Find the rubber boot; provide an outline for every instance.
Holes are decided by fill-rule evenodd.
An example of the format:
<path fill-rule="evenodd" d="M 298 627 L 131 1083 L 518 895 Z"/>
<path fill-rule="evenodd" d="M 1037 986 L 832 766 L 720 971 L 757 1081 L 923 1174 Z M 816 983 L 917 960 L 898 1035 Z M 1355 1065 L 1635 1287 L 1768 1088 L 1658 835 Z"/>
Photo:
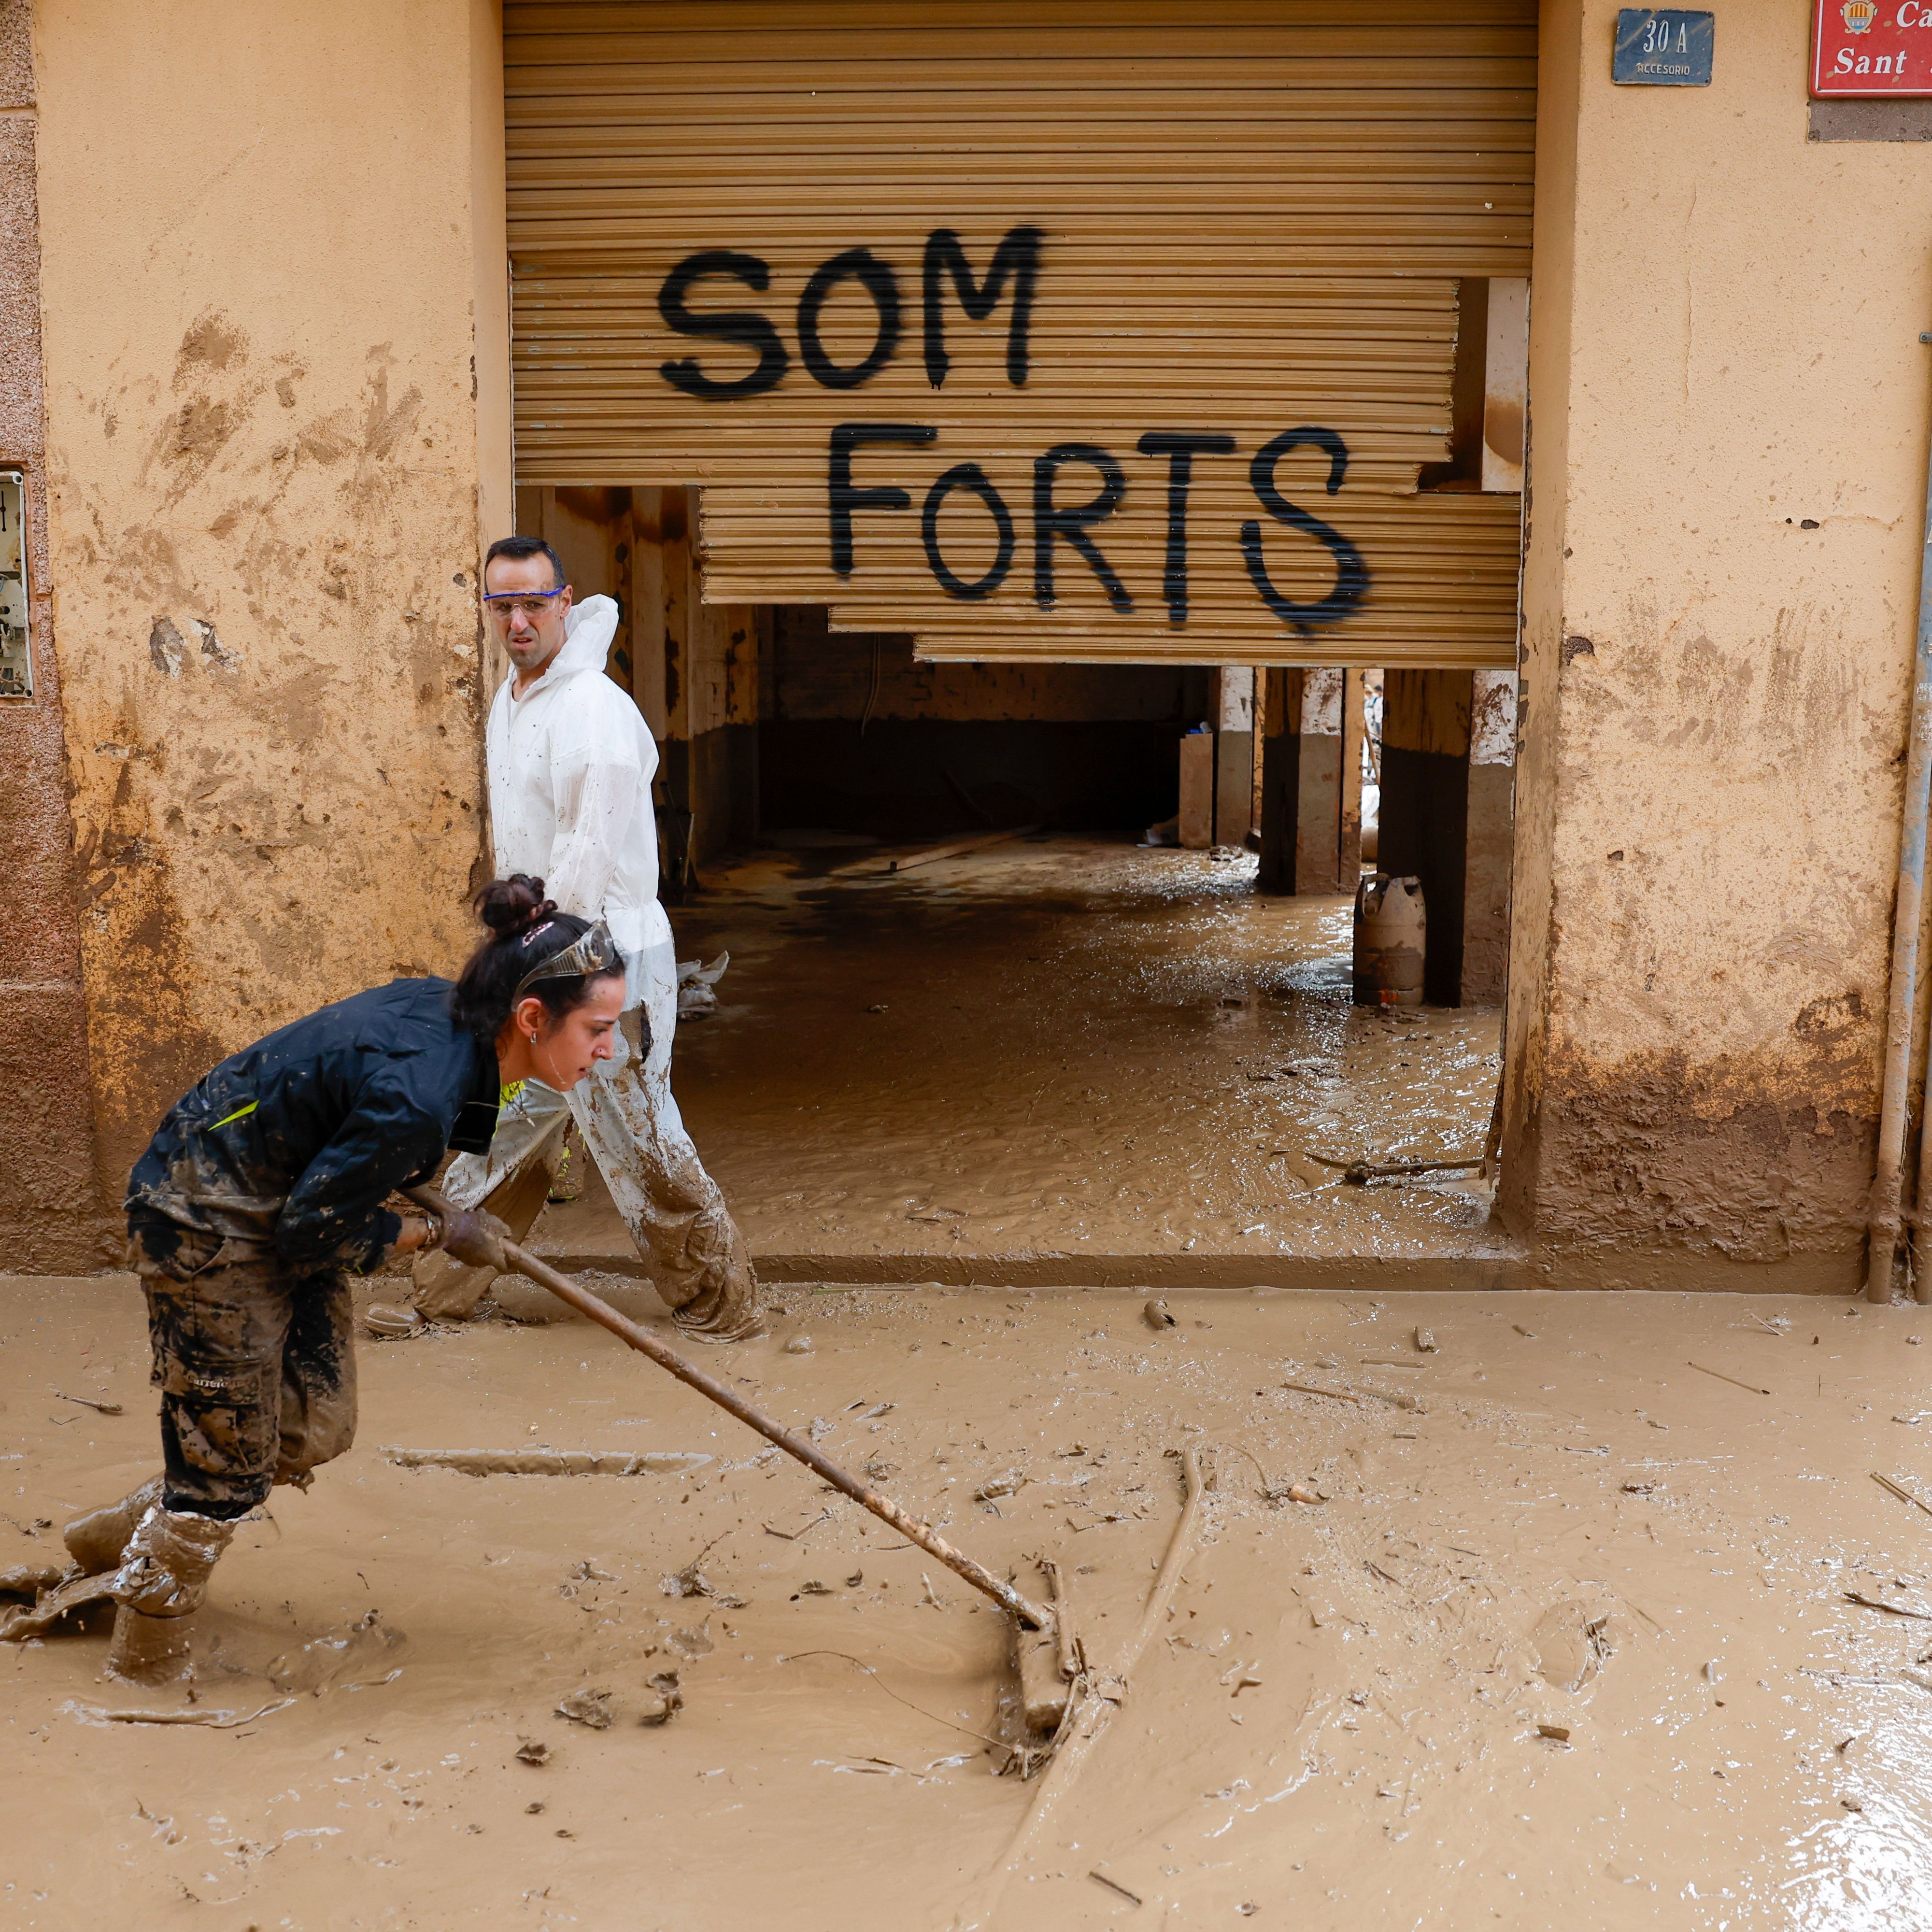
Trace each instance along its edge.
<path fill-rule="evenodd" d="M 118 1606 L 105 1674 L 116 1681 L 154 1688 L 178 1682 L 190 1674 L 192 1659 L 192 1634 L 197 1619 L 192 1615 L 164 1618 L 147 1616 L 124 1604 Z"/>
<path fill-rule="evenodd" d="M 214 1565 L 233 1536 L 236 1523 L 188 1511 L 173 1511 L 156 1503 L 145 1513 L 127 1547 L 114 1588 L 118 1600 L 148 1616 L 165 1618 L 184 1616 L 200 1607 Z"/>
<path fill-rule="evenodd" d="M 189 1666 L 192 1615 L 204 1601 L 212 1570 L 235 1533 L 235 1523 L 189 1512 L 169 1510 L 158 1503 L 147 1509 L 130 1540 L 113 1587 L 120 1604 L 106 1668 L 109 1676 L 149 1685 L 172 1682 L 185 1674 Z"/>
<path fill-rule="evenodd" d="M 164 1478 L 156 1475 L 119 1501 L 74 1519 L 63 1530 L 63 1539 L 70 1555 L 84 1574 L 94 1575 L 119 1568 L 127 1545 L 147 1510 L 160 1502 Z"/>
<path fill-rule="evenodd" d="M 413 1306 L 427 1321 L 466 1322 L 473 1316 L 487 1288 L 496 1277 L 494 1269 L 470 1267 L 437 1250 L 418 1257 L 412 1265 Z"/>

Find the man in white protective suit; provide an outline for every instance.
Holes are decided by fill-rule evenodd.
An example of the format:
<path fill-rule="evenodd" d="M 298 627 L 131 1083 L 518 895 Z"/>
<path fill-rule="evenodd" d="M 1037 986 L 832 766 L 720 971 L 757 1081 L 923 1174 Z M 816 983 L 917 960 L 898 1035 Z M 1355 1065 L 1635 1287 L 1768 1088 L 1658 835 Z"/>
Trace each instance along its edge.
<path fill-rule="evenodd" d="M 758 1332 L 757 1284 L 743 1240 L 684 1127 L 668 1080 L 676 1013 L 676 969 L 670 923 L 657 896 L 658 854 L 650 786 L 658 758 L 650 729 L 631 698 L 603 673 L 619 615 L 613 599 L 593 596 L 575 608 L 556 554 L 539 539 L 513 536 L 490 546 L 483 576 L 487 619 L 514 668 L 495 695 L 486 731 L 488 782 L 496 874 L 538 878 L 560 910 L 604 921 L 628 965 L 615 1054 L 567 1094 L 530 1079 L 505 1102 L 488 1156 L 459 1156 L 443 1180 L 448 1198 L 466 1208 L 486 1203 L 520 1240 L 541 1211 L 562 1157 L 565 1125 L 574 1118 L 662 1298 L 686 1333 L 717 1340 L 736 1340 Z M 446 1318 L 471 1314 L 493 1274 L 436 1256 L 418 1266 L 416 1304 L 427 1314 Z"/>

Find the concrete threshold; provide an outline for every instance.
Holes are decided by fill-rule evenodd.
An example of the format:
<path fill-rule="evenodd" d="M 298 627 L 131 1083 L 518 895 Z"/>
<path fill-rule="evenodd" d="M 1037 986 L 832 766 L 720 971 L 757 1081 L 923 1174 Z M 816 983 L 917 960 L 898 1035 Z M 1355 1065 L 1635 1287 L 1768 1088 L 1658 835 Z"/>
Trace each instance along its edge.
<path fill-rule="evenodd" d="M 1159 1290 L 1286 1288 L 1375 1292 L 1544 1289 L 1856 1295 L 1862 1285 L 1862 1250 L 1856 1247 L 1750 1261 L 1699 1249 L 1649 1252 L 1606 1250 L 1583 1243 L 1556 1250 L 1520 1246 L 1492 1227 L 1447 1233 L 1438 1244 L 1421 1252 L 1343 1253 L 1216 1250 L 1139 1252 L 1018 1246 L 1004 1252 L 878 1248 L 868 1252 L 823 1251 L 782 1246 L 783 1233 L 752 1257 L 761 1282 L 884 1287 L 922 1283 L 998 1290 L 1086 1287 Z M 647 1271 L 607 1197 L 552 1209 L 533 1232 L 532 1250 L 566 1271 L 647 1279 Z"/>
<path fill-rule="evenodd" d="M 919 1284 L 1005 1290 L 1076 1287 L 1217 1289 L 1280 1288 L 1398 1292 L 1521 1289 L 1540 1286 L 1522 1255 L 1504 1249 L 1472 1253 L 1466 1250 L 1427 1255 L 1302 1256 L 1234 1253 L 1025 1253 L 943 1256 L 927 1253 L 758 1253 L 752 1258 L 760 1281 L 766 1284 L 809 1283 L 886 1287 Z M 642 1277 L 646 1270 L 635 1253 L 538 1240 L 536 1250 L 565 1272 L 598 1272 Z"/>

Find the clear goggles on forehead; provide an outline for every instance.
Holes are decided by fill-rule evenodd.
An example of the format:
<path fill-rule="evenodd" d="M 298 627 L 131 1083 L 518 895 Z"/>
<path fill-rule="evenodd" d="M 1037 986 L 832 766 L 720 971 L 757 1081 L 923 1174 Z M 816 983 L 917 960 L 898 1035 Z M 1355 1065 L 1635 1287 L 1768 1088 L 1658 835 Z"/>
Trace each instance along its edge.
<path fill-rule="evenodd" d="M 534 984 L 544 980 L 586 976 L 612 970 L 619 965 L 621 956 L 607 926 L 601 919 L 569 946 L 544 959 L 522 977 L 513 997 L 519 999 Z M 548 922 L 536 928 L 529 937 L 533 940 L 546 929 Z"/>

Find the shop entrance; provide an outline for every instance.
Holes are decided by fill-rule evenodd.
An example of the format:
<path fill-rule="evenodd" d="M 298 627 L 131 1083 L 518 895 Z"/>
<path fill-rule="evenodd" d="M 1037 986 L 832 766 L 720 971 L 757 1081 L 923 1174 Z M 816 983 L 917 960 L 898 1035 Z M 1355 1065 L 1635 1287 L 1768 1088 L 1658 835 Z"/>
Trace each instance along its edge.
<path fill-rule="evenodd" d="M 511 8 L 505 38 L 519 519 L 626 612 L 614 662 L 662 742 L 663 879 L 686 957 L 731 952 L 714 1016 L 688 1024 L 679 1051 L 680 1096 L 766 1264 L 803 1278 L 969 1276 L 1102 1279 L 1274 1279 L 1285 1259 L 1483 1248 L 1484 1186 L 1453 1172 L 1354 1186 L 1338 1171 L 1483 1153 L 1492 1113 L 1510 766 L 1483 729 L 1515 662 L 1536 42 L 1532 0 L 1413 8 L 1367 0 L 1342 22 L 1293 0 L 1216 14 L 1175 5 L 850 0 L 832 5 L 626 4 Z M 1434 912 L 1421 1015 L 1378 1018 L 1352 1004 L 1348 962 L 1365 748 L 1378 762 L 1383 860 L 1421 879 Z M 1387 723 L 1368 728 L 1376 672 Z"/>
<path fill-rule="evenodd" d="M 1510 734 L 1478 715 L 1511 681 L 1478 673 L 920 662 L 905 635 L 834 633 L 816 608 L 705 606 L 693 580 L 682 491 L 526 491 L 520 520 L 562 554 L 578 593 L 616 596 L 625 610 L 609 668 L 646 709 L 664 751 L 658 794 L 663 860 L 681 956 L 724 968 L 712 1010 L 681 1022 L 675 1083 L 692 1130 L 772 1279 L 1229 1285 L 1353 1276 L 1358 1262 L 1492 1264 L 1490 1176 L 1457 1169 L 1352 1182 L 1348 1168 L 1481 1158 L 1496 1092 L 1504 902 L 1475 905 L 1484 880 L 1506 892 Z M 1383 1014 L 1354 1003 L 1350 972 L 1352 889 L 1378 844 L 1466 916 L 1431 958 L 1455 982 L 1414 1011 Z M 580 1199 L 552 1208 L 537 1238 L 579 1267 L 630 1269 L 630 1244 L 587 1168 Z"/>

